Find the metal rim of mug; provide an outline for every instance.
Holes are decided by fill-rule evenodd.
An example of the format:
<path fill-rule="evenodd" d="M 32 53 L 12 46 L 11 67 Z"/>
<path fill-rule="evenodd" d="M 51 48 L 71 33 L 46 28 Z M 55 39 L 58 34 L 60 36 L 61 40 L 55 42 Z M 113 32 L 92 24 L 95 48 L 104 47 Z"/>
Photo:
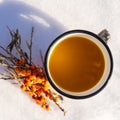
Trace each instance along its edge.
<path fill-rule="evenodd" d="M 59 93 L 69 98 L 76 99 L 83 99 L 91 97 L 95 95 L 101 91 L 107 84 L 112 74 L 113 68 L 113 59 L 112 54 L 107 44 L 97 35 L 92 32 L 85 30 L 71 30 L 69 31 L 68 31 L 60 35 L 54 40 L 53 41 L 49 46 L 46 52 L 44 61 L 44 65 L 47 78 L 52 87 Z M 76 95 L 75 97 L 75 95 L 71 95 L 66 93 L 61 90 L 54 84 L 49 75 L 48 70 L 47 64 L 48 56 L 50 49 L 55 42 L 59 40 L 61 38 L 67 35 L 68 34 L 72 34 L 74 33 L 84 33 L 90 35 L 94 37 L 102 43 L 108 52 L 110 60 L 110 71 L 106 81 L 105 82 L 102 86 L 102 87 L 97 90 L 93 93 L 86 95 L 80 96 Z"/>

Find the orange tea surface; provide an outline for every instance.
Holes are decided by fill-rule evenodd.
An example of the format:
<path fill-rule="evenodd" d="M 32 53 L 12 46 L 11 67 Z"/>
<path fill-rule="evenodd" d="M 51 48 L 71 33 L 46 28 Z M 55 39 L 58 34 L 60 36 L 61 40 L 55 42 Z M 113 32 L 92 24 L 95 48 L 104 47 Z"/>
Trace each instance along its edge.
<path fill-rule="evenodd" d="M 69 37 L 71 38 L 67 38 L 58 44 L 53 50 L 49 58 L 48 67 L 48 69 L 53 80 L 59 87 L 68 91 L 75 92 L 82 92 L 87 90 L 91 88 L 97 84 L 99 82 L 104 71 L 105 65 L 104 57 L 99 47 L 94 43 L 88 39 L 87 38 L 79 37 Z"/>

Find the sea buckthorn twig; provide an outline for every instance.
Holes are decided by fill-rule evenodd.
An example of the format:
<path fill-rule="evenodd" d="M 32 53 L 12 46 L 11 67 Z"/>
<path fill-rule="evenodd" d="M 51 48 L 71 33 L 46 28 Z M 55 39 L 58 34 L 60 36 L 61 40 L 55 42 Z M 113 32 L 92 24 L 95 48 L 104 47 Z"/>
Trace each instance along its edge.
<path fill-rule="evenodd" d="M 32 47 L 33 41 L 32 43 L 34 28 L 32 27 L 30 42 L 27 41 L 26 44 L 29 50 L 29 55 L 22 49 L 21 44 L 21 37 L 17 28 L 16 31 L 9 30 L 11 29 L 8 27 L 9 32 L 11 36 L 11 41 L 6 48 L 5 48 L 1 46 L 0 47 L 5 53 L 5 56 L 3 52 L 0 52 L 0 65 L 4 67 L 7 73 L 0 73 L 1 77 L 1 79 L 8 80 L 15 80 L 19 84 L 21 89 L 31 96 L 32 99 L 43 108 L 47 110 L 49 110 L 51 109 L 49 103 L 50 100 L 52 100 L 64 114 L 66 113 L 64 109 L 60 106 L 58 102 L 59 100 L 63 100 L 62 96 L 59 95 L 50 89 L 50 85 L 47 79 L 46 74 L 44 70 L 44 66 L 42 63 L 42 67 L 40 67 L 36 65 L 32 62 Z M 43 58 L 41 50 L 40 52 L 41 57 L 41 61 L 43 64 Z M 17 53 L 17 58 L 15 53 L 15 52 Z M 14 53 L 13 51 L 14 49 Z"/>

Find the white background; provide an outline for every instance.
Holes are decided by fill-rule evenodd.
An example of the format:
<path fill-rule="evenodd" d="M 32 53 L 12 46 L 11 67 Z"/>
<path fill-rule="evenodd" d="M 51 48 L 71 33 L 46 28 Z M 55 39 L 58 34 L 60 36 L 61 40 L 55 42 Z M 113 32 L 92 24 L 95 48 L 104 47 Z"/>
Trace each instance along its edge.
<path fill-rule="evenodd" d="M 64 102 L 63 100 L 62 106 L 68 111 L 65 117 L 62 112 L 51 102 L 52 110 L 50 111 L 45 111 L 38 106 L 30 97 L 20 90 L 18 86 L 12 84 L 8 81 L 0 80 L 0 120 L 61 120 L 120 120 L 120 92 L 119 94 L 120 88 L 120 55 L 120 0 L 1 0 L 0 3 L 0 45 L 6 46 L 9 42 L 10 36 L 6 27 L 7 26 L 14 30 L 18 27 L 22 36 L 23 42 L 28 39 L 29 39 L 30 35 L 31 27 L 34 26 L 35 28 L 34 38 L 33 61 L 38 64 L 40 64 L 39 50 L 42 49 L 44 55 L 50 43 L 59 35 L 64 32 L 68 30 L 75 29 L 82 29 L 89 30 L 97 34 L 104 28 L 108 29 L 111 35 L 111 39 L 108 43 L 113 55 L 114 61 L 114 67 L 113 74 L 108 84 L 105 89 L 95 96 L 87 99 L 81 100 L 75 100 L 64 97 Z M 23 44 L 24 50 L 26 46 Z"/>

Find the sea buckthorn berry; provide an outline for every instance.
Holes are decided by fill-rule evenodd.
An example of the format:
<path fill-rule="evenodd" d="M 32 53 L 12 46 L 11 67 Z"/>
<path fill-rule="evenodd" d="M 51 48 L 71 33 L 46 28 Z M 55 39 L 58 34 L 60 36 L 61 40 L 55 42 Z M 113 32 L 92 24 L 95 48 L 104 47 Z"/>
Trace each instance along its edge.
<path fill-rule="evenodd" d="M 26 86 L 25 85 L 21 85 L 20 87 L 24 92 L 26 90 Z"/>
<path fill-rule="evenodd" d="M 36 76 L 35 75 L 31 75 L 30 78 L 32 80 L 36 80 Z"/>
<path fill-rule="evenodd" d="M 46 110 L 50 110 L 50 106 L 48 105 L 46 105 Z"/>
<path fill-rule="evenodd" d="M 35 101 L 38 105 L 39 104 L 42 102 L 38 99 L 35 99 Z"/>
<path fill-rule="evenodd" d="M 40 106 L 44 109 L 47 107 L 45 106 L 47 105 L 43 104 Z"/>

